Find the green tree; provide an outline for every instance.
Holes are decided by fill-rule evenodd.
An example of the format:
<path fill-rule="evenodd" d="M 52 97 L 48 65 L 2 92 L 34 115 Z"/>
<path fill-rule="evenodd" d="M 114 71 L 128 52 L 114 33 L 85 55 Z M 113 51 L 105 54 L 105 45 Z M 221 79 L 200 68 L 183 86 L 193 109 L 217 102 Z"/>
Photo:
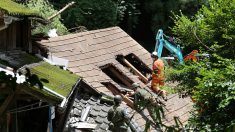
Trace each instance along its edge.
<path fill-rule="evenodd" d="M 64 19 L 64 22 L 65 24 L 69 29 L 74 28 L 81 26 L 85 26 L 86 27 L 90 30 L 92 29 L 96 29 L 108 27 L 113 26 L 117 24 L 117 8 L 115 3 L 111 0 L 75 0 L 76 4 L 61 14 Z M 71 0 L 62 0 L 61 3 L 62 4 L 67 3 Z"/>
<path fill-rule="evenodd" d="M 234 15 L 235 5 L 235 0 L 209 0 L 208 6 L 203 6 L 194 17 L 190 18 L 182 14 L 180 15 L 175 15 L 174 19 L 175 25 L 172 29 L 175 35 L 176 35 L 181 39 L 182 43 L 186 48 L 186 50 L 189 50 L 202 48 L 204 51 L 207 50 L 215 52 L 224 57 L 234 59 L 235 55 L 234 45 L 235 41 L 235 19 Z"/>
<path fill-rule="evenodd" d="M 168 79 L 180 82 L 178 88 L 182 96 L 190 96 L 194 102 L 195 112 L 194 110 L 189 124 L 197 126 L 194 128 L 201 131 L 232 131 L 235 127 L 235 80 L 234 81 L 235 75 L 234 47 L 235 21 L 234 13 L 235 7 L 235 0 L 209 0 L 208 3 L 199 10 L 196 15 L 190 18 L 185 15 L 175 15 L 174 22 L 175 20 L 175 25 L 172 30 L 181 40 L 183 45 L 185 46 L 185 50 L 201 49 L 201 52 L 207 52 L 211 53 L 211 57 L 196 63 L 192 63 L 188 62 L 184 65 L 180 65 L 174 69 L 169 69 Z"/>
<path fill-rule="evenodd" d="M 121 25 L 126 31 L 127 33 L 131 35 L 133 31 L 133 28 L 135 28 L 139 21 L 139 14 L 141 14 L 140 9 L 140 2 L 139 4 L 138 0 L 112 0 L 116 3 L 117 11 L 117 24 Z"/>
<path fill-rule="evenodd" d="M 195 111 L 191 111 L 193 112 L 192 116 L 190 120 L 190 124 L 196 126 L 195 129 L 207 131 L 224 131 L 231 128 L 228 127 L 234 126 L 235 116 L 235 61 L 230 59 L 226 59 L 222 58 L 215 54 L 213 54 L 210 59 L 204 60 L 198 63 L 191 63 L 174 68 L 176 69 L 171 69 L 168 75 L 168 79 L 171 80 L 177 81 L 181 84 L 177 87 L 183 97 L 186 96 L 191 96 L 192 100 L 193 100 L 194 104 Z"/>
<path fill-rule="evenodd" d="M 200 7 L 202 3 L 202 2 L 197 1 L 193 0 L 169 0 L 165 1 L 159 0 L 145 0 L 147 1 L 143 2 L 144 6 L 144 10 L 145 10 L 147 14 L 151 16 L 151 28 L 154 33 L 155 31 L 156 33 L 157 29 L 161 28 L 165 30 L 168 30 L 168 27 L 174 24 L 170 16 L 172 16 L 172 12 L 178 13 L 180 9 L 184 14 L 185 12 L 187 16 L 195 14 Z"/>
<path fill-rule="evenodd" d="M 84 26 L 89 30 L 104 28 L 115 26 L 121 23 L 128 26 L 127 27 L 126 29 L 132 31 L 132 28 L 137 24 L 139 11 L 137 8 L 138 4 L 137 0 L 75 0 L 75 5 L 62 13 L 62 17 L 64 20 L 65 25 L 71 30 L 69 31 L 76 31 L 77 27 Z M 61 0 L 58 4 L 58 2 L 54 4 L 58 7 L 58 6 L 69 2 L 71 0 Z"/>
<path fill-rule="evenodd" d="M 40 13 L 40 15 L 46 19 L 48 17 L 56 13 L 58 11 L 54 9 L 53 5 L 48 2 L 48 0 L 30 0 L 29 2 L 28 0 L 26 6 Z M 57 16 L 50 21 L 52 22 L 46 25 L 43 25 L 37 22 L 34 22 L 35 25 L 36 23 L 36 27 L 37 28 L 33 29 L 32 33 L 34 34 L 38 33 L 42 33 L 47 34 L 47 33 L 49 30 L 54 28 L 57 29 L 57 33 L 60 35 L 66 34 L 67 33 L 67 29 L 64 25 L 60 20 L 60 15 Z"/>

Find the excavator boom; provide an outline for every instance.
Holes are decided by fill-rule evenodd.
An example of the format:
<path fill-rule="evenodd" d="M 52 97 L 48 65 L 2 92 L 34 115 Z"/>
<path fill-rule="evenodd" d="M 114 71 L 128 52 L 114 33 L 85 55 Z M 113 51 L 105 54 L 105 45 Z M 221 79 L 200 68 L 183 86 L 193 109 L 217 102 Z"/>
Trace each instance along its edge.
<path fill-rule="evenodd" d="M 173 55 L 177 57 L 180 63 L 183 64 L 184 62 L 183 56 L 181 51 L 180 46 L 176 45 L 178 46 L 176 46 L 172 44 L 168 41 L 165 39 L 164 38 L 163 30 L 161 29 L 159 29 L 157 34 L 156 37 L 156 43 L 154 51 L 156 51 L 158 53 L 158 57 L 161 58 L 163 47 L 164 47 L 170 51 Z"/>

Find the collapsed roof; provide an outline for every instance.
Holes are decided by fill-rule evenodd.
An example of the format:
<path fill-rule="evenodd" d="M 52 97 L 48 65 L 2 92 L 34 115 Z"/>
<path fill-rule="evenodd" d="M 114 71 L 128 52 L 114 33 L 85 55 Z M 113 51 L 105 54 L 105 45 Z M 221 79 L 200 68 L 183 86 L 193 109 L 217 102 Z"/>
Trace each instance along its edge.
<path fill-rule="evenodd" d="M 48 57 L 52 62 L 56 61 L 51 58 L 60 58 L 64 59 L 68 61 L 66 68 L 70 71 L 83 77 L 84 81 L 95 90 L 100 93 L 104 93 L 111 96 L 116 94 L 114 90 L 110 86 L 114 87 L 120 91 L 125 90 L 131 90 L 130 85 L 134 82 L 139 82 L 142 87 L 146 86 L 145 85 L 143 79 L 140 79 L 146 77 L 151 74 L 151 70 L 152 60 L 150 56 L 150 53 L 139 44 L 120 28 L 118 27 L 113 27 L 109 28 L 90 31 L 73 34 L 51 38 L 37 42 L 39 45 L 42 54 L 43 53 L 47 52 Z M 175 95 L 171 95 L 170 99 L 169 99 L 166 104 L 169 111 L 165 114 L 168 114 L 171 118 L 175 115 L 181 117 L 183 122 L 187 121 L 192 104 L 188 98 L 182 99 Z M 135 118 L 137 123 L 144 129 L 145 124 L 144 117 L 137 114 L 134 118 Z M 172 126 L 173 123 L 173 119 L 168 118 L 165 122 Z M 124 59 L 120 61 L 119 56 L 122 56 Z M 131 68 L 130 65 L 131 65 L 136 68 Z M 137 69 L 138 73 L 135 69 Z"/>
<path fill-rule="evenodd" d="M 51 38 L 48 40 L 43 40 L 39 42 L 42 46 L 46 47 L 49 52 L 49 56 L 54 56 L 68 60 L 68 70 L 81 76 L 82 76 L 87 83 L 100 92 L 104 92 L 105 93 L 110 94 L 110 92 L 105 86 L 100 83 L 103 82 L 108 82 L 110 81 L 115 84 L 115 82 L 108 75 L 104 73 L 100 67 L 104 66 L 107 64 L 111 64 L 121 71 L 135 82 L 140 80 L 134 75 L 126 68 L 116 60 L 116 56 L 121 54 L 121 55 L 125 56 L 132 53 L 139 57 L 141 61 L 144 60 L 145 64 L 150 68 L 152 61 L 149 52 L 146 50 L 127 34 L 123 30 L 118 27 L 113 27 L 111 28 L 96 30 L 92 31 L 73 34 Z"/>

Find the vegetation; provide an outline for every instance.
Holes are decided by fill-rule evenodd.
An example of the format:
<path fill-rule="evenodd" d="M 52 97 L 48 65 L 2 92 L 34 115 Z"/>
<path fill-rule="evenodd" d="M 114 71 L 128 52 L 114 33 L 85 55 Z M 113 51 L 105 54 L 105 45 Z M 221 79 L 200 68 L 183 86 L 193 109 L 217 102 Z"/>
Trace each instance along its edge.
<path fill-rule="evenodd" d="M 13 0 L 1 0 L 0 3 L 0 11 L 6 12 L 7 14 L 16 15 L 38 15 L 38 12 L 37 11 L 26 8 L 25 6 L 12 1 Z"/>
<path fill-rule="evenodd" d="M 36 94 L 41 93 L 38 95 L 42 94 L 44 97 L 44 99 L 47 99 L 49 103 L 50 102 L 56 102 L 56 104 L 59 104 L 63 99 L 60 97 L 47 91 L 44 89 L 40 89 L 36 87 L 32 86 L 30 86 L 26 83 L 24 83 L 21 88 L 26 91 L 31 91 L 27 93 L 32 94 L 32 96 L 33 96 L 37 95 L 34 93 L 38 93 Z"/>
<path fill-rule="evenodd" d="M 179 11 L 180 10 L 187 15 L 187 16 L 192 15 L 197 12 L 197 11 L 204 2 L 203 0 L 199 2 L 200 1 L 190 0 L 170 0 L 166 1 L 156 0 L 146 0 L 142 2 L 144 6 L 144 10 L 150 17 L 151 30 L 156 33 L 157 29 L 161 28 L 162 29 L 167 30 L 170 25 L 173 25 L 173 21 L 169 18 L 172 14 L 172 12 L 178 13 Z"/>
<path fill-rule="evenodd" d="M 26 74 L 26 80 L 23 84 L 17 84 L 16 82 L 17 78 L 16 77 L 11 75 L 7 75 L 4 71 L 1 71 L 0 74 L 0 88 L 9 88 L 9 90 L 13 92 L 14 91 L 18 88 L 22 89 L 26 91 L 31 91 L 28 93 L 32 94 L 35 93 L 39 93 L 43 95 L 48 99 L 53 100 L 53 102 L 55 102 L 59 103 L 62 99 L 59 97 L 41 88 L 43 87 L 43 86 L 39 79 L 34 77 L 38 77 L 34 74 L 28 75 L 27 74 L 29 74 L 29 70 Z M 3 103 L 7 96 L 7 94 L 1 93 L 0 94 L 0 106 Z M 37 86 L 39 87 L 34 87 Z M 20 72 L 19 74 L 21 74 Z M 34 94 L 33 96 L 35 96 Z"/>
<path fill-rule="evenodd" d="M 190 124 L 196 126 L 196 129 L 210 131 L 223 131 L 234 122 L 235 115 L 231 113 L 235 113 L 235 79 L 234 81 L 235 75 L 235 62 L 232 60 L 222 58 L 216 55 L 212 55 L 210 59 L 206 59 L 197 63 L 190 63 L 183 66 L 179 66 L 173 69 L 169 72 L 168 79 L 171 80 L 177 81 L 181 84 L 177 87 L 183 97 L 187 96 L 191 96 L 191 97 L 194 102 L 194 106 L 195 110 L 193 112 Z"/>
<path fill-rule="evenodd" d="M 3 64 L 1 65 L 9 66 L 9 63 L 5 60 L 0 59 L 0 65 Z"/>
<path fill-rule="evenodd" d="M 161 0 L 101 0 L 97 1 L 91 0 L 75 0 L 76 4 L 72 7 L 62 13 L 62 17 L 67 28 L 72 29 L 81 26 L 86 26 L 89 30 L 103 28 L 118 25 L 125 29 L 129 34 L 133 34 L 135 30 L 133 28 L 143 27 L 150 28 L 154 32 L 159 28 L 168 29 L 168 26 L 173 24 L 173 22 L 170 18 L 172 12 L 178 12 L 178 9 L 188 14 L 186 15 L 191 15 L 195 13 L 204 2 L 205 4 L 207 0 L 202 0 L 198 1 L 188 0 L 183 1 L 179 0 L 159 1 Z M 52 3 L 58 7 L 59 6 L 67 4 L 71 0 L 61 0 L 60 2 Z M 146 23 L 146 19 L 150 21 Z M 146 24 L 148 25 L 141 25 Z"/>
<path fill-rule="evenodd" d="M 43 62 L 42 64 L 34 67 L 30 68 L 31 73 L 37 75 L 40 80 L 42 81 L 43 85 L 56 92 L 66 97 L 68 95 L 75 84 L 79 77 L 78 76 L 67 71 L 63 70 L 58 67 L 51 65 L 47 63 Z"/>
<path fill-rule="evenodd" d="M 194 102 L 195 112 L 194 110 L 189 123 L 195 131 L 233 131 L 235 127 L 235 80 L 234 81 L 235 75 L 234 44 L 234 32 L 235 28 L 234 24 L 235 20 L 233 11 L 235 10 L 235 0 L 209 0 L 208 5 L 202 7 L 194 17 L 190 18 L 182 14 L 180 16 L 176 14 L 174 20 L 176 25 L 172 29 L 173 32 L 178 35 L 186 49 L 184 50 L 201 49 L 201 52 L 210 52 L 210 58 L 205 58 L 196 63 L 190 62 L 170 70 L 168 76 L 170 81 L 171 80 L 180 82 L 178 89 L 183 97 L 190 96 Z"/>
<path fill-rule="evenodd" d="M 208 6 L 203 6 L 194 17 L 190 18 L 182 14 L 180 15 L 175 15 L 174 22 L 175 20 L 175 25 L 172 29 L 175 35 L 177 35 L 181 39 L 183 47 L 184 45 L 186 51 L 194 49 L 198 49 L 200 48 L 204 51 L 211 52 L 215 52 L 219 55 L 228 58 L 234 59 L 235 55 L 234 45 L 235 41 L 234 37 L 235 31 L 235 19 L 234 15 L 235 5 L 235 0 L 209 0 Z"/>
<path fill-rule="evenodd" d="M 81 26 L 85 26 L 88 30 L 95 29 L 103 28 L 116 25 L 117 23 L 117 8 L 114 2 L 110 0 L 75 0 L 76 4 L 72 7 L 63 13 L 62 14 L 63 19 L 64 17 L 64 22 L 67 26 L 69 29 L 74 28 Z M 71 0 L 62 0 L 61 3 L 64 4 L 69 2 Z"/>
<path fill-rule="evenodd" d="M 47 34 L 50 29 L 57 29 L 57 33 L 60 35 L 66 34 L 68 33 L 67 29 L 64 25 L 60 20 L 60 15 L 59 15 L 54 18 L 53 19 L 49 24 L 45 25 L 43 25 L 37 22 L 34 22 L 35 28 L 32 32 L 34 33 L 32 34 L 42 33 Z M 27 1 L 27 7 L 36 11 L 39 12 L 40 15 L 45 18 L 45 19 L 54 14 L 58 11 L 54 9 L 54 7 L 47 1 L 49 0 L 29 0 L 31 1 Z"/>

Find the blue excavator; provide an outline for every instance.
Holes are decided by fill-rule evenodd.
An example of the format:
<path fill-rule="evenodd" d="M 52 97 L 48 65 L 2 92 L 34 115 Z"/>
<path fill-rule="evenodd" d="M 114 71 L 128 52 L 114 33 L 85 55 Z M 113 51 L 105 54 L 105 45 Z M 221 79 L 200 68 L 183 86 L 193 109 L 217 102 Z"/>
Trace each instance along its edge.
<path fill-rule="evenodd" d="M 156 42 L 154 52 L 157 52 L 158 57 L 161 58 L 162 54 L 163 48 L 164 47 L 173 54 L 174 57 L 177 57 L 180 63 L 180 64 L 184 64 L 185 61 L 191 60 L 195 62 L 198 61 L 198 56 L 201 56 L 199 55 L 197 50 L 194 50 L 190 53 L 184 57 L 183 56 L 180 46 L 176 44 L 175 43 L 173 38 L 169 37 L 164 34 L 162 29 L 159 29 L 156 36 Z M 166 56 L 165 58 L 167 58 Z M 165 39 L 166 38 L 168 39 Z"/>
<path fill-rule="evenodd" d="M 161 58 L 162 54 L 163 48 L 164 47 L 171 52 L 172 55 L 173 53 L 174 57 L 177 57 L 180 63 L 183 64 L 184 62 L 183 54 L 182 53 L 179 45 L 176 45 L 169 42 L 169 40 L 167 40 L 163 37 L 166 37 L 166 34 L 165 36 L 162 29 L 159 29 L 156 36 L 156 43 L 154 51 L 157 52 L 158 57 Z"/>

